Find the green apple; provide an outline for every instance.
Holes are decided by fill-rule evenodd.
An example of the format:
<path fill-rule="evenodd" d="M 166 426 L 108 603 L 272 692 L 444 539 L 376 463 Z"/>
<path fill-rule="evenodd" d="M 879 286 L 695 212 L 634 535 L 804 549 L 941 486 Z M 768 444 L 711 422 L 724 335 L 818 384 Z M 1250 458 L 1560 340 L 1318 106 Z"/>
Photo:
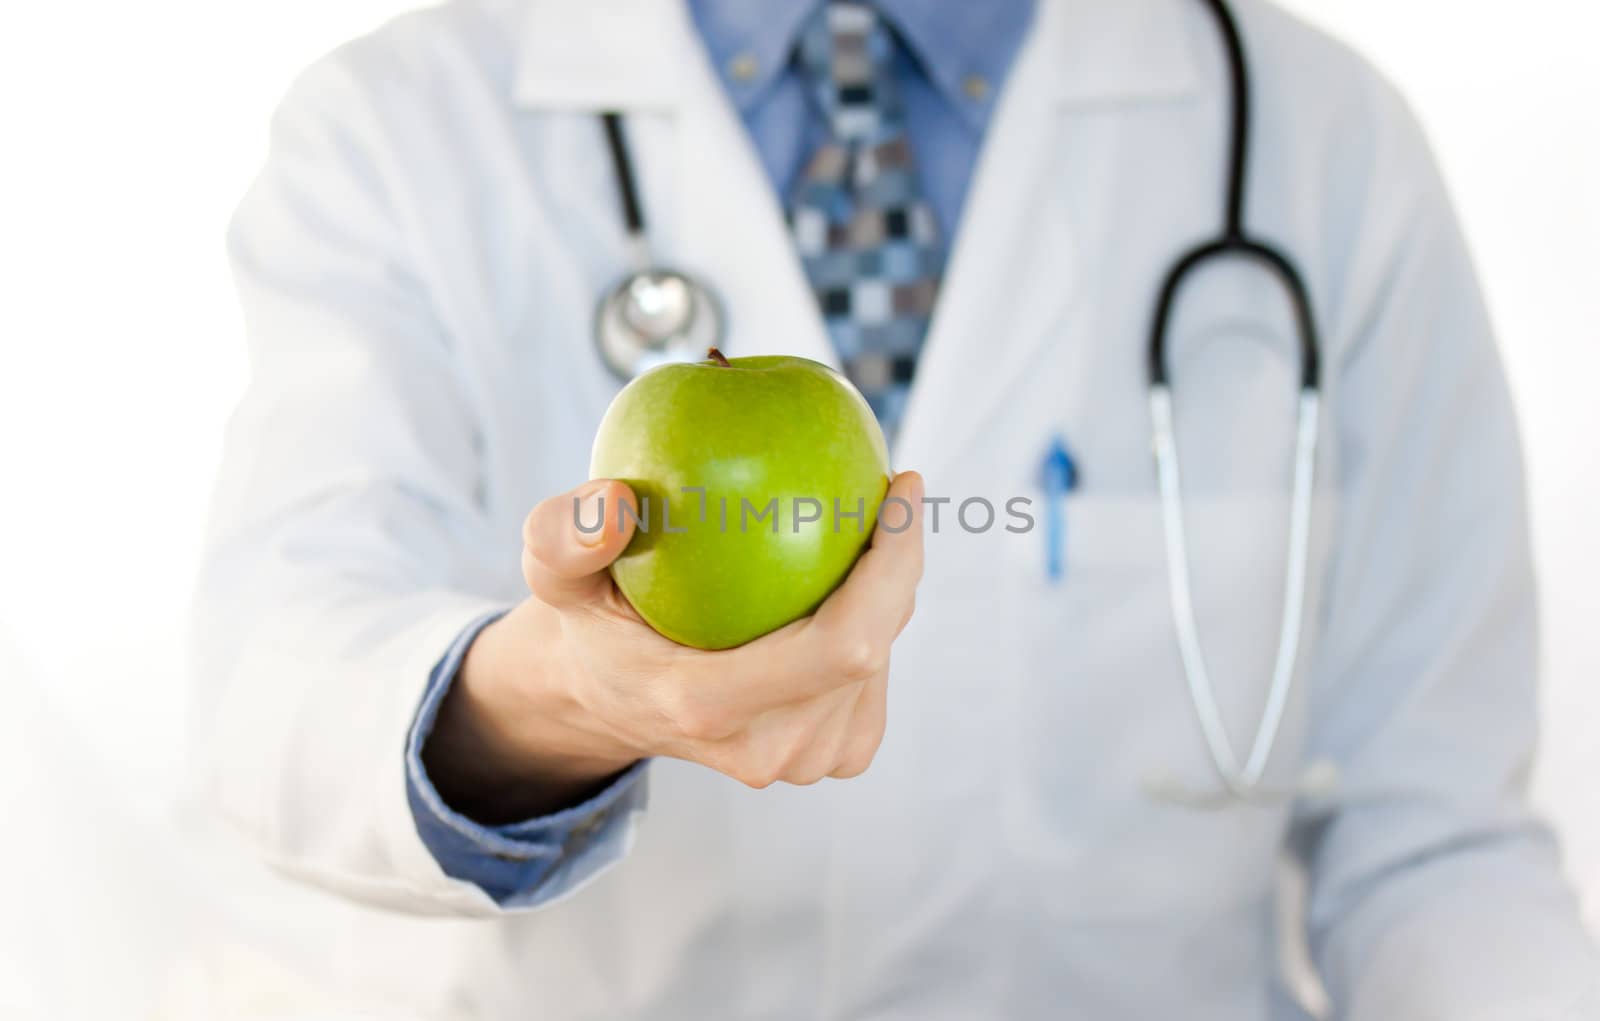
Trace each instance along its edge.
<path fill-rule="evenodd" d="M 867 402 L 843 376 L 827 366 L 799 357 L 767 356 L 726 359 L 713 349 L 707 362 L 662 365 L 636 378 L 615 397 L 599 428 L 592 454 L 591 477 L 619 479 L 630 485 L 640 501 L 636 534 L 610 570 L 617 585 L 644 620 L 669 639 L 705 650 L 738 646 L 811 613 L 841 583 L 867 545 L 889 483 L 885 439 Z M 604 527 L 618 528 L 619 508 L 607 506 Z"/>

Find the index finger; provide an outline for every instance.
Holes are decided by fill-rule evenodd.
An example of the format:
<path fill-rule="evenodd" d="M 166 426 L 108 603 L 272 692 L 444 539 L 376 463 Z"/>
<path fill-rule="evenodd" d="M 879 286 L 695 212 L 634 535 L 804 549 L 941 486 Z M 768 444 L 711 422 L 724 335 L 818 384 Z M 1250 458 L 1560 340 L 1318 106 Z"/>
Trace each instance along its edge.
<path fill-rule="evenodd" d="M 812 625 L 833 640 L 848 642 L 891 642 L 907 624 L 924 563 L 924 541 L 922 523 L 923 479 L 918 472 L 908 471 L 895 476 L 879 512 L 870 546 L 841 586 L 821 606 L 812 619 Z"/>

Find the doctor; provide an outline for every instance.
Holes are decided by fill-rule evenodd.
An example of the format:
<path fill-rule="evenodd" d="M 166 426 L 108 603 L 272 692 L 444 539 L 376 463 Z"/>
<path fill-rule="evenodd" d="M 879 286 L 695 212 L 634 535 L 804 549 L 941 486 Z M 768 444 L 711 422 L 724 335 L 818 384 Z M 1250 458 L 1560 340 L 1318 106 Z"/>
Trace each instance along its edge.
<path fill-rule="evenodd" d="M 1215 12 L 1198 0 L 885 0 L 867 5 L 731 0 L 460 0 L 395 22 L 318 63 L 295 85 L 275 121 L 267 167 L 241 206 L 228 239 L 252 341 L 252 387 L 229 432 L 196 628 L 197 710 L 209 800 L 286 884 L 258 905 L 287 962 L 332 999 L 394 1018 L 1268 1018 L 1289 1016 L 1277 986 L 1275 866 L 1286 849 L 1307 869 L 1309 945 L 1338 1017 L 1362 1020 L 1575 1017 L 1596 967 L 1551 839 L 1524 801 L 1535 730 L 1536 625 L 1517 436 L 1486 315 L 1436 168 L 1404 103 L 1355 56 L 1259 0 L 1235 0 L 1248 62 L 1251 140 L 1241 222 L 1294 258 L 1310 296 L 1321 370 L 1314 484 L 1294 497 L 1298 394 L 1307 362 L 1291 304 L 1265 268 L 1242 258 L 1208 262 L 1176 293 L 1164 345 L 1182 482 L 1183 589 L 1153 462 L 1147 340 L 1160 281 L 1177 254 L 1218 232 L 1229 183 L 1230 69 Z M 731 354 L 792 353 L 838 365 L 858 381 L 894 438 L 895 493 L 923 509 L 915 528 L 875 536 L 871 552 L 816 616 L 728 653 L 683 650 L 645 628 L 603 574 L 627 536 L 582 537 L 571 501 L 628 497 L 621 483 L 584 483 L 589 441 L 619 381 L 592 342 L 597 299 L 637 262 L 600 116 L 619 112 L 651 257 L 716 289 Z M 1065 531 L 973 534 L 931 518 L 938 497 L 1054 505 Z M 1065 497 L 1040 477 L 1060 439 L 1083 477 Z M 1287 618 L 1299 632 L 1287 661 L 1276 637 Z"/>

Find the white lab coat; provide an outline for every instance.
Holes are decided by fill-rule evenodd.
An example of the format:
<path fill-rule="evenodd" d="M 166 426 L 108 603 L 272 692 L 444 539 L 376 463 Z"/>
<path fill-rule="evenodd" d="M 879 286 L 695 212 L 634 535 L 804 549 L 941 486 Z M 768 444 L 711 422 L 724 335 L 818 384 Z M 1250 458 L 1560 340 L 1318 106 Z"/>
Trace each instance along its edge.
<path fill-rule="evenodd" d="M 590 343 L 594 300 L 626 265 L 624 234 L 596 110 L 625 110 L 659 258 L 713 281 L 728 309 L 730 354 L 782 352 L 835 361 L 771 188 L 679 2 L 470 0 L 404 18 L 318 63 L 296 84 L 274 123 L 270 157 L 229 235 L 251 341 L 252 388 L 230 431 L 197 618 L 197 708 L 209 800 L 290 883 L 255 898 L 256 935 L 340 1001 L 414 1018 L 1175 1018 L 1240 1021 L 1272 1016 L 1274 865 L 1286 845 L 1308 864 L 1312 949 L 1340 1016 L 1365 1021 L 1561 1016 L 1594 968 L 1552 841 L 1522 802 L 1535 731 L 1536 627 L 1517 434 L 1474 273 L 1425 143 L 1399 97 L 1345 49 L 1257 0 L 1238 0 L 1255 77 L 1256 128 L 1247 221 L 1301 260 L 1324 337 L 1326 403 L 1304 655 L 1268 783 L 1290 783 L 1309 762 L 1336 763 L 1342 782 L 1332 796 L 1203 811 L 1152 801 L 1155 778 L 1216 789 L 1175 649 L 1150 449 L 1143 359 L 1154 290 L 1167 262 L 1219 223 L 1226 107 L 1220 45 L 1202 5 L 1188 0 L 1045 0 L 995 109 L 893 460 L 924 472 L 932 496 L 1038 497 L 1038 469 L 1052 434 L 1069 439 L 1084 475 L 1068 509 L 1067 578 L 1046 582 L 1043 533 L 964 535 L 945 507 L 912 624 L 895 649 L 888 734 L 873 768 L 859 780 L 759 791 L 675 760 L 651 765 L 649 806 L 612 845 L 580 856 L 567 898 L 533 913 L 505 914 L 474 886 L 447 878 L 418 839 L 406 801 L 401 748 L 430 668 L 470 618 L 519 599 L 518 524 L 535 501 L 581 482 L 595 426 L 616 388 Z M 1280 608 L 1296 361 L 1284 300 L 1253 269 L 1211 269 L 1182 295 L 1172 352 L 1199 621 L 1233 743 L 1248 742 L 1263 701 Z"/>

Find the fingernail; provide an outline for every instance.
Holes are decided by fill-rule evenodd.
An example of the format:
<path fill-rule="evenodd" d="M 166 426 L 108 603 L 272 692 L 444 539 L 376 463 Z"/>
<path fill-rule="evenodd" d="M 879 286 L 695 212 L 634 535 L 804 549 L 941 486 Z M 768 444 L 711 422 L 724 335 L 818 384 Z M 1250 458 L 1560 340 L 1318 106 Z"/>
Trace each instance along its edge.
<path fill-rule="evenodd" d="M 606 509 L 604 500 L 605 480 L 598 480 L 581 489 L 576 498 L 574 523 L 579 542 L 586 547 L 598 546 L 604 542 Z"/>

